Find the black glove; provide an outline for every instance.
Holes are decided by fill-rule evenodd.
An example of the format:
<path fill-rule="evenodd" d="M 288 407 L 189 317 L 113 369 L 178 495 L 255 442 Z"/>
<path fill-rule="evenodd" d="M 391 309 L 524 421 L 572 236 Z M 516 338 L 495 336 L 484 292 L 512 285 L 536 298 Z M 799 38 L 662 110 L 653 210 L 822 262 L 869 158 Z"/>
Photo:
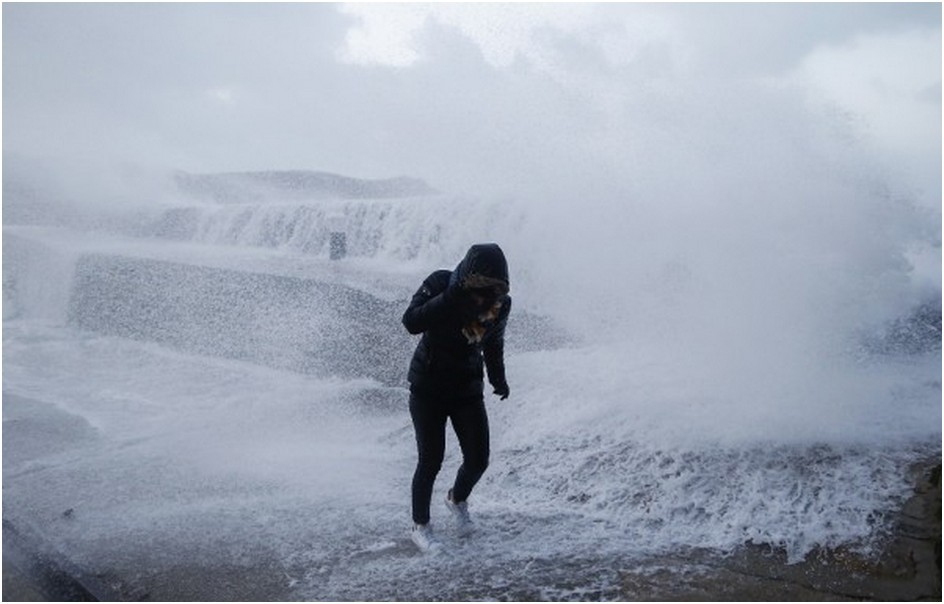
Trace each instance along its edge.
<path fill-rule="evenodd" d="M 493 385 L 494 387 L 493 393 L 499 396 L 501 401 L 507 399 L 510 393 L 510 389 L 506 381 L 498 385 Z"/>
<path fill-rule="evenodd" d="M 452 308 L 458 319 L 459 323 L 465 325 L 477 319 L 479 313 L 477 305 L 469 293 L 456 284 L 451 284 L 446 291 L 444 295 L 447 304 Z"/>

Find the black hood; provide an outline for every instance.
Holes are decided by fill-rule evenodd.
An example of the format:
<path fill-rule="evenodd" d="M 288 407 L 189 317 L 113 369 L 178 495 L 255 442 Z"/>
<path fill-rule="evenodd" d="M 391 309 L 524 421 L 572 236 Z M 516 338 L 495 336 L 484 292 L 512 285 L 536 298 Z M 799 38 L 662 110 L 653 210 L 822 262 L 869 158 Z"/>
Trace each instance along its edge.
<path fill-rule="evenodd" d="M 458 283 L 465 289 L 497 287 L 505 294 L 509 289 L 509 278 L 507 261 L 500 247 L 493 243 L 473 245 L 453 272 L 450 283 Z"/>

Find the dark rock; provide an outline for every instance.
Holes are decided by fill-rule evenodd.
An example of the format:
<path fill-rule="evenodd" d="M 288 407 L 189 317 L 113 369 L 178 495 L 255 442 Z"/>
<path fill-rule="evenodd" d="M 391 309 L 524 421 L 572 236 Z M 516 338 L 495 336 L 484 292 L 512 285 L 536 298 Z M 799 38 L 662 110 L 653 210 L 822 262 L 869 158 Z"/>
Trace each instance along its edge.
<path fill-rule="evenodd" d="M 892 322 L 880 333 L 865 337 L 866 349 L 881 354 L 906 355 L 925 353 L 941 349 L 942 308 L 941 299 L 937 298 L 926 302 L 916 307 L 908 314 Z"/>

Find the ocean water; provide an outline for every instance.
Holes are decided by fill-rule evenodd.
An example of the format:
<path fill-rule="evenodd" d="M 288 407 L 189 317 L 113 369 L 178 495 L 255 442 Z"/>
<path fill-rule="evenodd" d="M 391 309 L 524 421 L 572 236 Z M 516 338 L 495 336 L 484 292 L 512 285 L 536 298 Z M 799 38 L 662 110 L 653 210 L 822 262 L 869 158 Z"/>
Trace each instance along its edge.
<path fill-rule="evenodd" d="M 711 196 L 687 209 L 655 203 L 660 185 L 621 197 L 557 204 L 546 198 L 486 199 L 445 195 L 396 199 L 212 203 L 173 196 L 127 209 L 90 205 L 81 225 L 34 220 L 4 225 L 4 519 L 28 524 L 79 563 L 134 579 L 183 565 L 267 568 L 287 597 L 330 599 L 393 597 L 619 597 L 619 564 L 703 549 L 723 555 L 751 542 L 783 549 L 791 562 L 818 548 L 840 546 L 874 554 L 895 510 L 911 493 L 910 466 L 940 453 L 940 334 L 918 334 L 920 352 L 894 353 L 877 346 L 891 325 L 940 293 L 933 274 L 916 269 L 936 253 L 916 207 L 841 178 L 766 207 Z M 513 395 L 506 401 L 489 400 L 493 462 L 470 502 L 482 528 L 471 541 L 452 538 L 445 509 L 434 502 L 433 520 L 453 554 L 434 560 L 418 555 L 409 543 L 409 486 L 415 455 L 404 374 L 415 342 L 398 323 L 409 297 L 430 270 L 452 267 L 476 241 L 499 241 L 508 255 L 516 314 L 509 326 L 506 362 Z M 461 460 L 452 434 L 434 499 L 443 497 Z M 329 232 L 340 227 L 347 233 L 348 258 L 328 260 Z"/>

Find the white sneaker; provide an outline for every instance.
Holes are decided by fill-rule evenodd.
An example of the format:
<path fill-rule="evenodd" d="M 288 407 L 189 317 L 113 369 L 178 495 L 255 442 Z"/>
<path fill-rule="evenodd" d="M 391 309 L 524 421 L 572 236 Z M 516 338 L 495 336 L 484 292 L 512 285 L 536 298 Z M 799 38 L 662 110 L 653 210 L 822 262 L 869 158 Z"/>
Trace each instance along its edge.
<path fill-rule="evenodd" d="M 411 539 L 422 552 L 431 552 L 440 549 L 441 545 L 434 535 L 431 526 L 428 524 L 423 525 L 415 524 L 411 531 Z"/>
<path fill-rule="evenodd" d="M 463 502 L 457 503 L 452 500 L 452 490 L 450 489 L 446 499 L 446 505 L 455 518 L 457 530 L 459 536 L 469 536 L 474 530 L 474 525 L 469 514 L 467 502 Z"/>

